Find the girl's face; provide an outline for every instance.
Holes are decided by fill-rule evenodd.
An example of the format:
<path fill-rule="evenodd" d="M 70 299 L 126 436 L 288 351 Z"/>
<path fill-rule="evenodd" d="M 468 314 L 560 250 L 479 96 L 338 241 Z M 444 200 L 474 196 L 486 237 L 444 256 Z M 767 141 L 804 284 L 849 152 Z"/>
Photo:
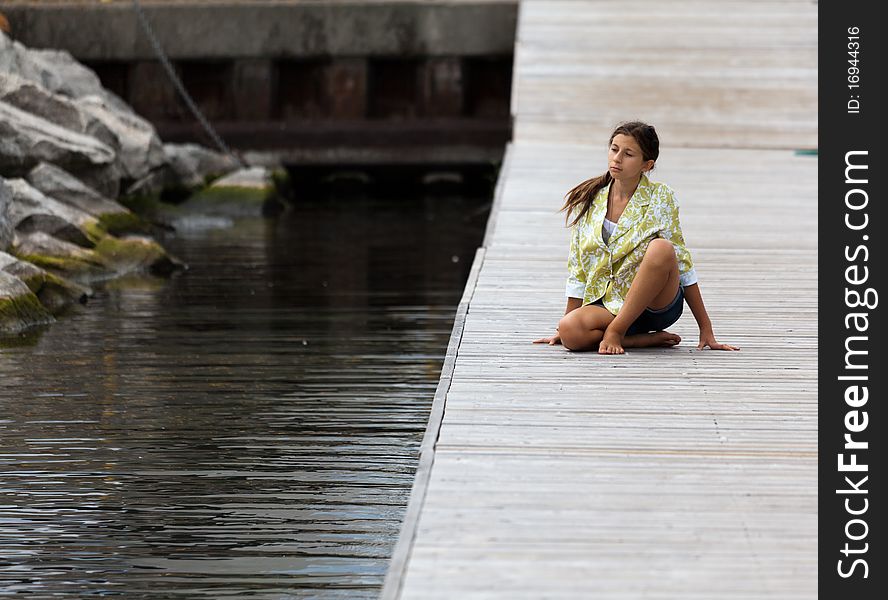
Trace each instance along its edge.
<path fill-rule="evenodd" d="M 644 161 L 640 147 L 632 136 L 618 133 L 611 142 L 608 153 L 609 172 L 614 179 L 632 181 L 640 177 L 641 172 L 650 170 L 654 164 L 653 160 Z"/>

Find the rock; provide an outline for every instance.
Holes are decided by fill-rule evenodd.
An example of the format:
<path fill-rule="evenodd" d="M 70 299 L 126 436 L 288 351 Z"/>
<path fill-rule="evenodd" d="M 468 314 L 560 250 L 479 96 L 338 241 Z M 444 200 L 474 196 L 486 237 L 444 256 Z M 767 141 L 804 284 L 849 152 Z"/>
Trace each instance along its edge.
<path fill-rule="evenodd" d="M 169 165 L 164 165 L 152 171 L 129 186 L 124 192 L 124 196 L 131 197 L 139 197 L 160 199 L 164 191 L 175 187 L 178 183 L 176 176 Z"/>
<path fill-rule="evenodd" d="M 0 99 L 24 111 L 41 117 L 62 127 L 80 133 L 85 133 L 86 127 L 83 113 L 70 99 L 53 94 L 39 85 L 12 73 L 0 73 Z"/>
<path fill-rule="evenodd" d="M 118 164 L 115 162 L 111 164 L 96 167 L 80 168 L 75 170 L 65 169 L 71 174 L 81 181 L 86 185 L 107 198 L 118 198 L 121 186 L 121 180 L 123 175 Z"/>
<path fill-rule="evenodd" d="M 92 249 L 87 249 L 51 236 L 43 232 L 26 233 L 16 232 L 11 251 L 14 256 L 43 268 L 52 273 L 82 284 L 109 279 L 131 272 L 144 271 L 163 276 L 184 268 L 184 264 L 172 257 L 153 239 L 140 236 L 118 238 L 109 234 L 100 238 Z"/>
<path fill-rule="evenodd" d="M 27 174 L 27 180 L 35 188 L 46 195 L 98 218 L 103 215 L 129 213 L 130 211 L 116 201 L 108 199 L 86 185 L 78 179 L 57 166 L 42 161 Z"/>
<path fill-rule="evenodd" d="M 241 164 L 234 158 L 211 150 L 196 144 L 164 144 L 165 163 L 132 184 L 125 192 L 124 196 L 158 199 L 164 202 L 177 204 L 185 200 L 193 193 L 207 186 L 211 181 L 238 169 Z"/>
<path fill-rule="evenodd" d="M 0 85 L 10 97 L 9 103 L 74 131 L 95 137 L 116 151 L 121 175 L 133 181 L 144 177 L 150 170 L 164 163 L 165 159 L 162 144 L 153 126 L 137 114 L 123 100 L 104 88 L 95 73 L 79 63 L 66 51 L 28 49 L 0 34 L 0 70 L 6 82 Z"/>
<path fill-rule="evenodd" d="M 97 244 L 96 251 L 108 265 L 112 265 L 118 275 L 136 271 L 146 271 L 158 276 L 168 276 L 175 272 L 186 268 L 185 264 L 169 254 L 152 238 L 145 236 L 127 236 L 123 238 L 118 238 L 108 235 Z"/>
<path fill-rule="evenodd" d="M 35 115 L 71 131 L 89 136 L 103 143 L 114 151 L 116 162 L 119 153 L 117 148 L 118 138 L 105 124 L 89 112 L 79 106 L 71 99 L 61 95 L 54 94 L 37 84 L 16 75 L 0 73 L 0 100 L 30 114 Z M 117 197 L 120 187 L 119 179 L 123 176 L 122 167 L 115 163 L 96 167 L 90 166 L 82 167 L 68 166 L 80 179 L 89 181 L 92 187 L 109 197 Z M 6 174 L 23 174 L 8 172 Z"/>
<path fill-rule="evenodd" d="M 163 146 L 154 128 L 149 122 L 130 111 L 121 111 L 99 95 L 90 95 L 76 99 L 74 103 L 98 121 L 113 134 L 115 141 L 109 145 L 116 150 L 117 160 L 123 176 L 131 180 L 137 180 L 146 176 L 151 170 L 160 166 L 166 161 Z"/>
<path fill-rule="evenodd" d="M 55 320 L 27 285 L 16 277 L 0 269 L 0 332 L 7 333 L 16 333 L 35 325 L 51 323 Z"/>
<path fill-rule="evenodd" d="M 227 216 L 240 216 L 259 215 L 266 211 L 268 206 L 276 201 L 277 194 L 271 172 L 263 167 L 251 167 L 238 170 L 216 180 L 209 186 L 189 199 L 183 206 L 207 214 L 219 214 Z"/>
<path fill-rule="evenodd" d="M 34 114 L 62 127 L 97 139 L 117 152 L 117 136 L 96 117 L 76 104 L 74 100 L 62 95 L 52 93 L 38 84 L 14 74 L 0 74 L 0 99 L 28 113 Z"/>
<path fill-rule="evenodd" d="M 98 220 L 91 215 L 75 207 L 65 204 L 45 195 L 23 179 L 10 179 L 5 182 L 12 192 L 12 199 L 8 211 L 9 221 L 14 230 L 24 233 L 43 232 L 65 241 L 70 242 L 82 247 L 91 248 L 101 233 L 98 229 Z"/>
<path fill-rule="evenodd" d="M 79 98 L 91 95 L 97 95 L 119 111 L 133 113 L 132 109 L 122 100 L 114 94 L 102 87 L 100 79 L 93 71 L 76 61 L 67 51 L 29 49 L 0 32 L 0 72 L 16 74 L 37 84 L 54 94 L 59 94 L 73 98 Z"/>
<path fill-rule="evenodd" d="M 13 227 L 9 218 L 9 208 L 13 197 L 12 190 L 1 177 L 0 180 L 0 252 L 8 248 L 13 238 Z"/>
<path fill-rule="evenodd" d="M 29 49 L 17 42 L 13 42 L 13 52 L 17 58 L 16 63 L 18 68 L 9 70 L 37 83 L 43 87 L 55 93 L 59 93 L 74 98 L 96 93 L 101 93 L 102 85 L 97 75 L 89 69 L 79 63 L 66 51 L 46 49 Z"/>
<path fill-rule="evenodd" d="M 80 283 L 102 280 L 109 277 L 110 273 L 105 264 L 94 251 L 54 237 L 44 232 L 23 233 L 16 232 L 10 252 L 13 256 L 36 265 L 52 273 Z"/>
<path fill-rule="evenodd" d="M 267 205 L 276 198 L 274 182 L 269 171 L 264 167 L 251 167 L 235 171 L 216 180 L 210 185 L 194 195 L 182 206 L 184 210 L 208 215 L 232 217 L 251 216 L 258 216 L 264 213 Z"/>
<path fill-rule="evenodd" d="M 0 251 L 0 270 L 16 277 L 27 285 L 30 290 L 50 313 L 56 314 L 74 302 L 85 303 L 92 292 L 89 288 L 74 283 L 50 273 L 32 264 Z"/>
<path fill-rule="evenodd" d="M 103 88 L 97 75 L 63 51 L 29 49 L 0 32 L 0 173 L 15 179 L 0 178 L 0 329 L 13 332 L 39 322 L 50 322 L 52 313 L 75 301 L 84 301 L 91 291 L 76 283 L 108 279 L 143 269 L 162 276 L 184 266 L 151 238 L 116 233 L 144 230 L 146 223 L 116 201 L 123 180 L 128 185 L 163 170 L 163 183 L 178 180 L 154 127 L 114 94 Z M 215 157 L 202 155 L 196 168 L 210 170 Z"/>
<path fill-rule="evenodd" d="M 274 187 L 270 171 L 264 167 L 249 167 L 240 169 L 220 178 L 210 185 L 218 189 L 227 188 L 236 188 L 258 192 L 264 192 L 272 191 Z"/>
<path fill-rule="evenodd" d="M 189 189 L 196 189 L 205 186 L 212 180 L 237 170 L 241 166 L 237 160 L 232 157 L 206 148 L 196 144 L 167 144 L 163 146 L 167 162 L 172 171 L 175 183 Z"/>
<path fill-rule="evenodd" d="M 241 197 L 251 197 L 261 208 L 261 212 L 267 216 L 279 213 L 286 209 L 280 195 L 281 185 L 289 179 L 283 169 L 272 170 L 266 167 L 250 167 L 241 169 L 214 181 L 209 189 L 235 193 Z"/>
<path fill-rule="evenodd" d="M 83 169 L 107 167 L 116 160 L 114 151 L 106 145 L 91 137 L 64 128 L 42 118 L 28 113 L 5 102 L 0 100 L 0 173 L 17 175 L 25 173 L 42 161 L 53 163 L 71 172 Z"/>
<path fill-rule="evenodd" d="M 10 224 L 15 231 L 22 233 L 44 232 L 57 238 L 85 248 L 94 248 L 107 234 L 118 235 L 147 232 L 151 230 L 150 224 L 137 215 L 114 202 L 99 197 L 101 207 L 107 205 L 111 212 L 101 212 L 97 216 L 82 209 L 73 202 L 65 203 L 46 195 L 23 179 L 6 180 L 7 186 L 11 191 L 12 197 L 8 214 Z M 53 169 L 49 164 L 40 168 L 44 173 Z M 88 197 L 91 202 L 96 199 Z M 89 192 L 89 188 L 81 187 Z M 61 172 L 62 176 L 68 175 Z"/>

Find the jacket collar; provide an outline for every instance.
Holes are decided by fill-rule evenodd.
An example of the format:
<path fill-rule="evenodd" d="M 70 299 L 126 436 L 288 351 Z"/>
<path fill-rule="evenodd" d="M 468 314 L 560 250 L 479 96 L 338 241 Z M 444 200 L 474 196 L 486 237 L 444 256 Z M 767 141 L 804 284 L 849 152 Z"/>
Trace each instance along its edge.
<path fill-rule="evenodd" d="M 638 185 L 629 202 L 617 222 L 616 227 L 610 238 L 610 245 L 614 244 L 616 240 L 633 227 L 642 217 L 651 199 L 652 184 L 646 175 L 642 174 Z M 600 190 L 596 196 L 591 213 L 591 220 L 593 227 L 593 234 L 600 247 L 607 247 L 600 233 L 607 210 L 607 200 L 613 181 Z"/>

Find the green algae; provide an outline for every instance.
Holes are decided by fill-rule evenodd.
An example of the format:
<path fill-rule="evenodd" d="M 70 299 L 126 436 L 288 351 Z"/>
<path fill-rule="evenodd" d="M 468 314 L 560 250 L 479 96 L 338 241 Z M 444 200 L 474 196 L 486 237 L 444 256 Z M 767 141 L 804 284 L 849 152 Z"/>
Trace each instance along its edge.
<path fill-rule="evenodd" d="M 117 199 L 118 203 L 133 212 L 140 215 L 147 215 L 152 213 L 160 208 L 161 203 L 159 194 L 129 194 L 127 195 L 122 195 Z"/>
<path fill-rule="evenodd" d="M 181 262 L 171 257 L 159 243 L 147 237 L 127 237 L 119 238 L 109 234 L 104 234 L 99 228 L 95 227 L 90 231 L 96 241 L 93 250 L 82 249 L 81 256 L 59 256 L 35 253 L 23 253 L 11 248 L 11 253 L 19 259 L 33 264 L 63 279 L 68 278 L 77 283 L 84 283 L 94 280 L 108 279 L 128 272 L 144 269 L 156 275 L 165 276 L 184 266 Z"/>
<path fill-rule="evenodd" d="M 149 222 L 164 222 L 171 214 L 175 214 L 176 206 L 162 201 L 160 194 L 133 194 L 122 196 L 118 198 L 118 202 L 133 213 L 139 216 Z"/>
<path fill-rule="evenodd" d="M 92 219 L 82 224 L 80 228 L 90 243 L 89 248 L 93 248 L 105 237 L 109 235 L 117 236 L 135 233 L 141 234 L 150 229 L 150 224 L 139 216 L 132 213 L 105 213 L 97 219 Z"/>
<path fill-rule="evenodd" d="M 0 331 L 7 333 L 17 332 L 32 326 L 50 323 L 54 321 L 54 317 L 43 306 L 35 294 L 29 292 L 16 296 L 0 298 Z"/>
<path fill-rule="evenodd" d="M 91 220 L 83 224 L 81 228 L 87 237 L 91 244 L 90 248 L 94 248 L 96 243 L 108 233 L 100 226 L 100 225 L 98 220 Z"/>
<path fill-rule="evenodd" d="M 24 254 L 16 252 L 11 253 L 20 260 L 26 261 L 44 269 L 61 273 L 76 275 L 83 275 L 97 270 L 104 266 L 99 260 L 93 261 L 72 257 L 61 257 L 42 254 Z"/>
<path fill-rule="evenodd" d="M 145 219 L 133 212 L 126 213 L 105 213 L 100 215 L 98 219 L 98 227 L 107 233 L 116 236 L 135 233 L 140 234 L 148 234 L 151 230 L 151 224 Z"/>
<path fill-rule="evenodd" d="M 163 248 L 156 241 L 145 238 L 118 238 L 107 234 L 97 242 L 94 251 L 99 258 L 109 266 L 117 264 L 149 264 L 165 255 Z"/>
<path fill-rule="evenodd" d="M 85 303 L 89 293 L 88 289 L 74 283 L 47 271 L 43 272 L 21 279 L 36 296 L 42 305 L 53 315 L 57 315 L 76 302 Z"/>
<path fill-rule="evenodd" d="M 146 268 L 150 273 L 160 276 L 168 276 L 173 272 L 184 267 L 182 263 L 170 256 L 162 246 L 151 238 L 116 238 L 109 235 L 99 241 L 95 249 L 96 254 L 111 268 L 119 274 Z"/>

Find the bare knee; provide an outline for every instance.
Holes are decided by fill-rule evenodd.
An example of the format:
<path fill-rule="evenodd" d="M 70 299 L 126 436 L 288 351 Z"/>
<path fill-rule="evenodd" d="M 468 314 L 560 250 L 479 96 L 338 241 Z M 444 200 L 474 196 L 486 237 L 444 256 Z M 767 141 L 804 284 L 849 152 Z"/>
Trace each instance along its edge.
<path fill-rule="evenodd" d="M 575 310 L 561 318 L 557 326 L 562 345 L 570 351 L 578 346 L 583 332 L 581 322 L 576 317 Z"/>
<path fill-rule="evenodd" d="M 658 266 L 666 268 L 671 266 L 677 264 L 677 259 L 674 247 L 670 241 L 660 238 L 656 238 L 650 242 L 645 252 L 644 260 Z"/>

